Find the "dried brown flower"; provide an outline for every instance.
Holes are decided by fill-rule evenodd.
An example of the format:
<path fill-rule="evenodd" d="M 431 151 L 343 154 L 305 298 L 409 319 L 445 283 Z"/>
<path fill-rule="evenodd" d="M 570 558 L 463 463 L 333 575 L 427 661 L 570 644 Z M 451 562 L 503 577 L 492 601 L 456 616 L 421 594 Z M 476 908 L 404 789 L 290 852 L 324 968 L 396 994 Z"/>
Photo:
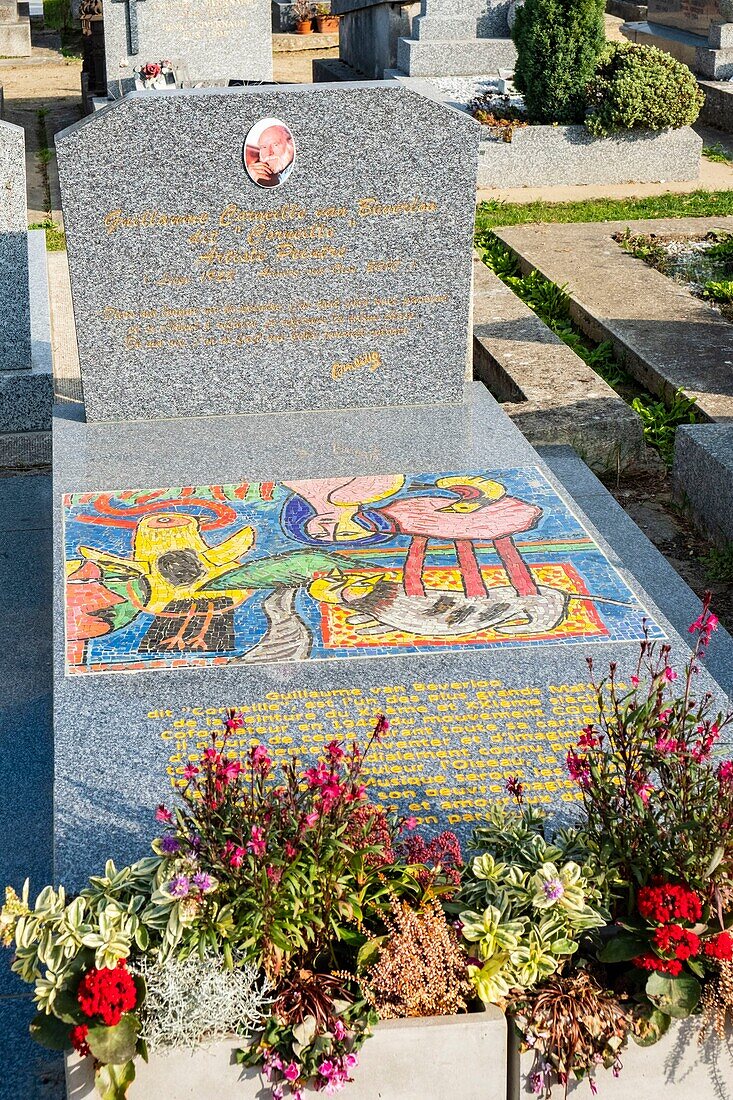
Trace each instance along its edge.
<path fill-rule="evenodd" d="M 724 1039 L 726 1035 L 726 1026 L 729 1019 L 733 1022 L 733 962 L 721 961 L 717 964 L 717 973 L 706 982 L 701 1000 L 703 1020 L 699 1038 L 702 1043 L 712 1030 L 719 1039 Z"/>
<path fill-rule="evenodd" d="M 599 1063 L 609 1067 L 618 1063 L 618 1055 L 626 1043 L 631 1022 L 614 996 L 602 988 L 587 971 L 579 971 L 568 976 L 554 978 L 517 998 L 511 1006 L 528 1047 L 535 1049 L 536 1061 L 532 1078 L 538 1094 L 549 1095 L 553 1079 L 568 1082 L 572 1073 L 579 1077 L 593 1073 Z"/>
<path fill-rule="evenodd" d="M 470 994 L 471 986 L 466 973 L 467 960 L 454 931 L 449 925 L 439 903 L 433 899 L 425 901 L 419 910 L 414 910 L 405 902 L 392 897 L 390 904 L 391 915 L 386 918 L 387 935 L 379 945 L 379 956 L 362 981 L 366 998 L 383 1019 L 457 1014 L 466 1009 L 466 997 Z"/>

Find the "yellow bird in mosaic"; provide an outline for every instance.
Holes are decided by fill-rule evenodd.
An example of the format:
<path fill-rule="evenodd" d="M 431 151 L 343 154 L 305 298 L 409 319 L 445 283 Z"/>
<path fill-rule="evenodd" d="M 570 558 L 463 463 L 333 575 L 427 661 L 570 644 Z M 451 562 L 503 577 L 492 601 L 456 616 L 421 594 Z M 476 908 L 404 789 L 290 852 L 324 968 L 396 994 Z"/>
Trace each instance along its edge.
<path fill-rule="evenodd" d="M 125 571 L 144 576 L 151 588 L 146 610 L 154 614 L 164 610 L 171 601 L 188 597 L 205 598 L 208 584 L 227 571 L 255 545 L 255 533 L 252 527 L 246 526 L 215 547 L 209 546 L 201 536 L 198 518 L 187 514 L 162 512 L 142 518 L 136 529 L 130 558 L 84 546 L 79 547 L 82 557 L 97 563 L 106 570 Z M 210 594 L 217 596 L 240 597 L 241 591 L 220 590 Z"/>

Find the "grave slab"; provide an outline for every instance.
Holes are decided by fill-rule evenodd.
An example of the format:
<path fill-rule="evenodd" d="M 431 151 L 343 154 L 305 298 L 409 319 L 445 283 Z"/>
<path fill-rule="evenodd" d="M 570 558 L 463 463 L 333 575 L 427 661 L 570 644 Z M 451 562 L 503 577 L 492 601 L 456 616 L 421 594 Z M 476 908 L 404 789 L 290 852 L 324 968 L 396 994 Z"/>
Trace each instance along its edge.
<path fill-rule="evenodd" d="M 460 402 L 467 369 L 475 167 L 480 127 L 474 120 L 391 82 L 349 85 L 138 93 L 61 133 L 56 139 L 75 316 L 87 415 L 92 421 L 324 408 Z M 256 160 L 258 147 L 244 142 L 262 123 L 290 135 L 288 166 L 274 176 Z M 260 187 L 248 175 L 263 170 L 266 182 Z M 142 166 L 150 158 L 157 164 L 152 174 Z"/>
<path fill-rule="evenodd" d="M 231 79 L 272 81 L 271 9 L 268 0 L 144 0 L 110 0 L 104 6 L 104 36 L 108 94 L 116 99 L 135 89 L 135 69 L 150 62 L 172 59 L 186 83 L 193 85 Z"/>
<path fill-rule="evenodd" d="M 30 310 L 28 282 L 27 223 L 24 132 L 22 128 L 0 120 L 0 371 L 28 369 L 31 361 Z"/>
<path fill-rule="evenodd" d="M 594 340 L 611 340 L 629 372 L 651 391 L 671 399 L 678 388 L 695 399 L 703 418 L 720 423 L 733 423 L 733 327 L 705 303 L 691 295 L 686 288 L 625 252 L 612 236 L 628 229 L 627 221 L 591 224 L 509 227 L 496 230 L 501 240 L 518 254 L 523 271 L 536 269 L 558 285 L 567 285 L 572 317 Z M 633 233 L 704 237 L 707 232 L 733 229 L 733 217 L 656 219 L 631 222 Z"/>
<path fill-rule="evenodd" d="M 601 670 L 613 659 L 628 673 L 636 659 L 644 618 L 653 637 L 669 638 L 680 661 L 688 646 L 623 565 L 634 558 L 628 544 L 622 561 L 480 384 L 473 384 L 463 407 L 169 421 L 114 426 L 85 424 L 60 407 L 54 424 L 56 869 L 73 886 L 108 857 L 132 859 L 154 833 L 153 811 L 233 705 L 243 708 L 246 727 L 233 749 L 244 754 L 253 738 L 266 742 L 279 761 L 296 749 L 308 759 L 331 737 L 366 733 L 376 713 L 387 713 L 393 729 L 368 770 L 376 798 L 430 826 L 443 825 L 466 837 L 511 774 L 522 772 L 531 795 L 567 816 L 575 795 L 564 769 L 565 752 L 594 709 L 585 658 L 592 656 Z M 469 511 L 444 512 L 462 501 Z"/>

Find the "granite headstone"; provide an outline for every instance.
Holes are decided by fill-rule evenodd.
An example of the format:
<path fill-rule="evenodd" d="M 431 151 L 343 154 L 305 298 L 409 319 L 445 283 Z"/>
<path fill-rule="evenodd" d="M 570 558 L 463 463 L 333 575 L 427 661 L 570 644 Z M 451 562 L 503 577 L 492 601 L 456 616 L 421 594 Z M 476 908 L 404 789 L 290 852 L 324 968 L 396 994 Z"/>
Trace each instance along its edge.
<path fill-rule="evenodd" d="M 86 412 L 89 420 L 138 419 L 289 410 L 460 402 L 467 369 L 472 238 L 479 125 L 472 119 L 400 86 L 378 84 L 136 93 L 57 136 L 56 140 Z M 270 160 L 262 142 L 283 141 Z"/>
<path fill-rule="evenodd" d="M 147 64 L 174 59 L 188 82 L 195 84 L 238 79 L 253 81 L 272 81 L 272 49 L 270 0 L 106 0 L 104 7 L 104 31 L 108 94 L 115 99 L 135 88 L 135 70 Z"/>
<path fill-rule="evenodd" d="M 0 121 L 0 370 L 28 369 L 31 365 L 31 344 L 26 189 L 25 151 L 24 132 L 21 127 Z"/>

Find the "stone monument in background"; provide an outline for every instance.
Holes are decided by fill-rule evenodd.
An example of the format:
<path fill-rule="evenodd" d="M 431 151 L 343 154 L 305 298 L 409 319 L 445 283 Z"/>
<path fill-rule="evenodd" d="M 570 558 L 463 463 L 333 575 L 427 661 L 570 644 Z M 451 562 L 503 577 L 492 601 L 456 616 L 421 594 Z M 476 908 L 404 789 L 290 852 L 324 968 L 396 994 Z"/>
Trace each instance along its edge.
<path fill-rule="evenodd" d="M 492 76 L 505 69 L 513 69 L 517 54 L 509 31 L 510 0 L 361 0 L 333 0 L 332 11 L 341 16 L 339 59 L 359 74 L 377 80 L 386 76 L 437 77 Z M 314 79 L 329 79 L 329 61 L 314 62 Z"/>
<path fill-rule="evenodd" d="M 49 432 L 53 395 L 45 240 L 44 230 L 27 231 L 25 147 L 24 132 L 21 127 L 0 121 L 0 447 L 4 465 L 23 465 L 23 450 L 33 446 L 33 440 L 25 439 L 20 433 Z"/>
<path fill-rule="evenodd" d="M 657 46 L 663 49 L 704 77 L 715 80 L 728 80 L 733 74 L 733 0 L 649 0 L 647 20 L 627 23 L 621 27 L 622 33 L 632 41 Z"/>
<path fill-rule="evenodd" d="M 168 83 L 188 86 L 218 84 L 230 81 L 266 82 L 272 80 L 272 45 L 270 0 L 103 0 L 104 61 L 107 96 L 116 99 L 133 90 L 165 84 L 168 61 L 170 70 Z M 95 23 L 99 18 L 100 0 L 87 0 L 82 5 L 82 23 L 88 22 L 88 62 L 84 67 L 96 74 Z M 155 78 L 148 67 L 162 65 L 164 71 Z M 99 91 L 99 78 L 95 76 L 96 87 L 91 91 Z"/>
<path fill-rule="evenodd" d="M 18 9 L 18 0 L 0 0 L 0 57 L 20 57 L 31 56 L 31 42 L 30 19 L 28 15 L 21 16 Z"/>

